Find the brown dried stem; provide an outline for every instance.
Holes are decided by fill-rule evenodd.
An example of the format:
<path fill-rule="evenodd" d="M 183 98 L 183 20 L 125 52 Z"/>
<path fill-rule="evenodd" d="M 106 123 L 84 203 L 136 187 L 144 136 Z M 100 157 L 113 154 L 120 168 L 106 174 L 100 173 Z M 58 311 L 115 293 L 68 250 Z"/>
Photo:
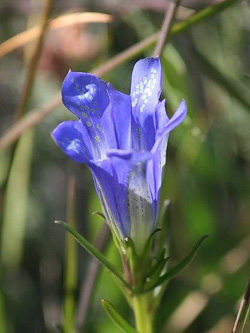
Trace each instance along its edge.
<path fill-rule="evenodd" d="M 41 33 L 34 49 L 34 52 L 30 60 L 29 66 L 25 80 L 23 91 L 21 97 L 20 105 L 16 112 L 15 117 L 15 122 L 19 125 L 19 120 L 22 121 L 22 117 L 26 111 L 26 107 L 34 81 L 37 66 L 43 44 L 47 26 L 48 18 L 50 14 L 52 6 L 52 0 L 46 0 L 44 11 L 42 15 L 41 28 Z M 17 142 L 16 141 L 19 137 L 27 128 L 26 128 L 13 140 L 14 144 L 11 150 L 10 159 L 6 177 L 1 189 L 0 196 L 0 209 L 2 209 L 3 204 L 4 200 L 4 196 L 6 192 L 7 185 L 9 181 L 11 171 L 17 146 Z M 0 235 L 2 230 L 2 225 L 0 225 Z M 1 236 L 0 238 L 0 249 L 1 247 Z M 16 123 L 12 126 L 15 127 Z"/>
<path fill-rule="evenodd" d="M 249 279 L 248 284 L 246 290 L 246 291 L 242 300 L 240 306 L 235 323 L 233 328 L 232 333 L 242 333 L 244 330 L 245 325 L 249 315 L 250 301 L 250 281 Z"/>
<path fill-rule="evenodd" d="M 58 17 L 48 22 L 48 29 L 57 29 L 75 24 L 92 23 L 107 23 L 111 21 L 112 17 L 111 15 L 99 13 L 83 12 L 85 13 L 80 13 L 66 14 Z M 0 57 L 1 57 L 15 50 L 20 47 L 21 47 L 39 37 L 42 27 L 40 26 L 35 26 L 23 32 L 22 32 L 7 40 L 0 45 Z"/>
<path fill-rule="evenodd" d="M 76 326 L 80 333 L 84 327 L 87 317 L 90 305 L 92 295 L 96 282 L 99 270 L 100 270 L 100 263 L 96 259 L 92 258 L 90 262 L 86 277 L 81 287 L 80 296 L 77 312 L 76 319 Z M 108 225 L 105 221 L 96 239 L 95 246 L 99 251 L 103 252 L 107 246 L 110 234 Z"/>
<path fill-rule="evenodd" d="M 34 51 L 30 60 L 28 69 L 24 84 L 23 90 L 22 92 L 20 105 L 17 111 L 15 116 L 15 120 L 19 120 L 22 117 L 26 110 L 26 108 L 28 101 L 32 88 L 34 81 L 38 63 L 43 45 L 45 37 L 48 24 L 48 20 L 52 7 L 52 0 L 46 0 L 44 11 L 42 17 L 41 23 L 40 34 L 34 49 Z"/>
<path fill-rule="evenodd" d="M 160 57 L 163 50 L 165 44 L 168 38 L 171 26 L 175 17 L 176 12 L 180 4 L 181 0 L 171 0 L 167 8 L 163 22 L 159 36 L 156 47 L 154 52 L 154 56 Z"/>

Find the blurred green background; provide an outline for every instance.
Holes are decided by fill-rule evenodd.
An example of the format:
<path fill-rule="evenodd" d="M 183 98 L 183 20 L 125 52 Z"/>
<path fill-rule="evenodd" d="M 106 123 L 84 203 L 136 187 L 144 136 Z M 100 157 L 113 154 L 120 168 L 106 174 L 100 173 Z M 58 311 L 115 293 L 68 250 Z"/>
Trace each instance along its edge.
<path fill-rule="evenodd" d="M 247 285 L 250 273 L 250 184 L 249 180 L 250 166 L 250 12 L 249 1 L 239 1 L 235 5 L 174 37 L 165 48 L 161 59 L 164 72 L 162 97 L 166 98 L 169 116 L 174 111 L 182 98 L 186 99 L 188 106 L 188 119 L 170 135 L 167 158 L 167 166 L 162 191 L 162 201 L 168 198 L 171 202 L 169 241 L 172 262 L 182 259 L 201 235 L 210 234 L 192 264 L 180 275 L 170 282 L 156 316 L 156 332 L 222 333 L 231 331 L 240 301 Z M 78 267 L 67 269 L 73 280 L 73 288 L 65 292 L 66 261 L 65 250 L 65 231 L 53 223 L 55 219 L 67 221 L 68 179 L 73 175 L 76 180 L 76 228 L 88 239 L 94 242 L 102 224 L 101 218 L 90 213 L 101 209 L 95 192 L 90 173 L 85 165 L 77 165 L 62 154 L 51 139 L 50 134 L 58 123 L 71 117 L 70 113 L 61 105 L 31 130 L 25 131 L 17 145 L 7 188 L 1 199 L 1 255 L 0 332 L 59 332 L 63 322 L 63 306 L 66 294 L 78 304 L 81 287 L 84 283 L 92 258 L 76 245 Z M 165 9 L 165 1 L 64 1 L 53 1 L 52 18 L 66 13 L 91 11 L 111 14 L 113 18 L 111 23 L 74 24 L 60 29 L 47 31 L 27 109 L 37 109 L 49 102 L 58 94 L 63 79 L 69 68 L 79 71 L 89 71 L 130 46 L 160 29 Z M 0 131 L 2 136 L 13 123 L 15 113 L 19 106 L 22 89 L 29 64 L 32 47 L 30 43 L 0 58 Z M 119 332 L 101 308 L 101 299 L 108 299 L 127 318 L 133 322 L 132 314 L 121 294 L 105 270 L 101 270 L 96 286 L 92 291 L 82 332 Z M 0 43 L 39 23 L 45 2 L 41 0 L 0 1 Z M 151 47 L 106 74 L 103 78 L 123 92 L 129 93 L 131 71 L 136 59 L 151 55 L 153 51 Z M 183 1 L 176 19 L 181 20 L 216 1 L 191 1 Z M 11 148 L 0 151 L 0 183 L 3 188 L 11 158 Z M 120 266 L 119 257 L 113 244 L 109 241 L 105 250 L 112 261 Z M 74 250 L 74 243 L 70 243 L 70 248 Z M 74 273 L 77 281 L 74 287 Z"/>

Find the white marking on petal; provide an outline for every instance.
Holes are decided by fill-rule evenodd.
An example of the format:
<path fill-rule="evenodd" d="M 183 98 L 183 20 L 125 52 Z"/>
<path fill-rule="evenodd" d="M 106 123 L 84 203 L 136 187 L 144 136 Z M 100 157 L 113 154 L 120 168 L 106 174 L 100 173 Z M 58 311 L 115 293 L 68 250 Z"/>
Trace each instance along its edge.
<path fill-rule="evenodd" d="M 69 145 L 67 146 L 67 150 L 71 150 L 78 154 L 80 153 L 80 149 L 82 149 L 82 142 L 78 139 L 74 139 L 76 140 L 71 141 Z"/>

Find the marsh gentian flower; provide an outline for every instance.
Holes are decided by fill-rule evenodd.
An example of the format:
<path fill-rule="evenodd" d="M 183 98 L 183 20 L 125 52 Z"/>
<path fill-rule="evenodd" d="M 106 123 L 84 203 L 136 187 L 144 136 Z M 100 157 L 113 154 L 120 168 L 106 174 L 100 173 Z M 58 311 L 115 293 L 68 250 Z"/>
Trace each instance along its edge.
<path fill-rule="evenodd" d="M 104 213 L 114 235 L 122 243 L 127 236 L 133 240 L 136 249 L 140 252 L 155 227 L 162 179 L 162 173 L 166 160 L 166 151 L 169 132 L 182 122 L 186 114 L 186 105 L 184 99 L 171 119 L 166 116 L 165 101 L 159 101 L 162 85 L 162 70 L 159 58 L 147 58 L 138 61 L 135 65 L 132 73 L 131 94 L 127 95 L 115 90 L 110 84 L 91 74 L 69 71 L 62 85 L 62 98 L 64 105 L 80 120 L 63 122 L 53 131 L 52 135 L 57 145 L 70 157 L 78 163 L 87 163 L 92 173 L 97 193 L 101 201 Z"/>

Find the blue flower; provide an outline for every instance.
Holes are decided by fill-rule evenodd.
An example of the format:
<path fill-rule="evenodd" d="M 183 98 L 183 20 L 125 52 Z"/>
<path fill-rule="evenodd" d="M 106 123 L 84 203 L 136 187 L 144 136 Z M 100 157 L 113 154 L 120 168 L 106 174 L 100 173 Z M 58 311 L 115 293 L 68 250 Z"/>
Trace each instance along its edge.
<path fill-rule="evenodd" d="M 169 132 L 182 122 L 186 115 L 187 109 L 184 99 L 171 119 L 166 116 L 165 101 L 159 101 L 162 87 L 162 70 L 159 58 L 155 57 L 140 60 L 135 64 L 132 75 L 131 94 L 127 95 L 116 90 L 110 85 L 94 75 L 69 71 L 62 85 L 62 98 L 64 105 L 80 120 L 63 122 L 53 131 L 52 136 L 56 143 L 70 158 L 79 163 L 86 163 L 92 172 L 97 193 L 100 199 L 105 216 L 117 241 L 122 245 L 125 237 L 131 237 L 138 252 L 142 250 L 145 243 L 155 227 L 156 223 L 163 170 L 166 160 L 166 151 Z"/>

